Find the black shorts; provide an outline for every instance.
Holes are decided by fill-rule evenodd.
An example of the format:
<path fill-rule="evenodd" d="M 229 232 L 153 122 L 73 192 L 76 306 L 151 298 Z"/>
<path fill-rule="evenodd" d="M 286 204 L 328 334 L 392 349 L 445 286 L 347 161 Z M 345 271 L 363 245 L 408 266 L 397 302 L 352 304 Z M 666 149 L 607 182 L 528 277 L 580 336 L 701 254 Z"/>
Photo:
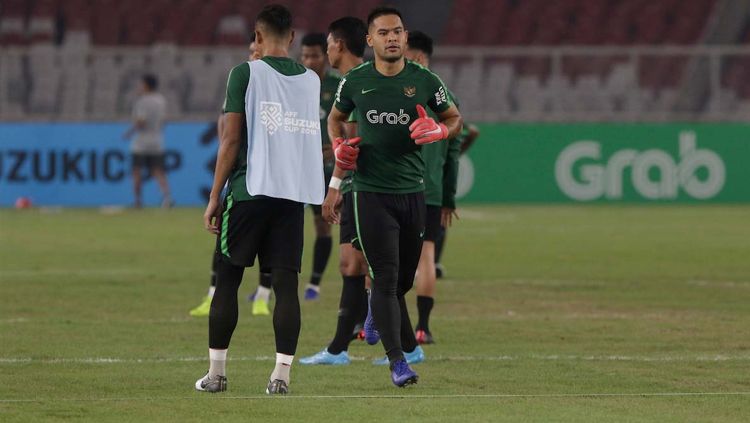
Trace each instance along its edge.
<path fill-rule="evenodd" d="M 329 167 L 324 165 L 324 195 L 326 194 L 328 189 L 328 185 L 330 182 L 333 172 L 333 168 L 329 168 Z M 322 216 L 322 205 L 310 205 L 311 208 L 315 216 Z"/>
<path fill-rule="evenodd" d="M 348 244 L 350 243 L 355 244 L 355 248 L 359 249 L 357 241 L 356 243 L 357 234 L 354 213 L 352 192 L 343 193 L 342 203 L 340 213 L 340 244 Z"/>
<path fill-rule="evenodd" d="M 217 249 L 222 255 L 224 260 L 236 266 L 253 267 L 256 255 L 262 269 L 282 268 L 300 272 L 303 244 L 304 220 L 304 207 L 302 203 L 277 198 L 263 198 L 236 202 L 230 193 L 224 201 L 224 210 L 220 224 L 220 235 L 217 240 Z"/>
<path fill-rule="evenodd" d="M 132 153 L 132 167 L 143 167 L 151 169 L 153 168 L 157 168 L 164 169 L 164 160 L 165 156 L 164 153 Z"/>
<path fill-rule="evenodd" d="M 430 241 L 435 242 L 438 238 L 440 234 L 441 228 L 441 216 L 442 208 L 438 206 L 434 206 L 428 205 L 426 208 L 426 217 L 424 239 L 426 241 Z"/>
<path fill-rule="evenodd" d="M 393 194 L 362 192 L 353 193 L 355 217 L 358 237 L 364 255 L 370 268 L 373 279 L 392 280 L 397 277 L 400 292 L 405 293 L 412 285 L 421 253 L 425 227 L 425 206 L 424 193 Z"/>

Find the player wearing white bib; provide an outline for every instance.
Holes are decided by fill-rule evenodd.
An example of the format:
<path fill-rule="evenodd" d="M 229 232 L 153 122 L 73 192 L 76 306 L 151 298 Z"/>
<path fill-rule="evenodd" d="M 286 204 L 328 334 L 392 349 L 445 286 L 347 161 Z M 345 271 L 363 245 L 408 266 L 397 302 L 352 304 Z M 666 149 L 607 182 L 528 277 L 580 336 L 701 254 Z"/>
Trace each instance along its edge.
<path fill-rule="evenodd" d="M 284 6 L 272 5 L 262 9 L 255 22 L 256 45 L 262 56 L 260 60 L 241 64 L 232 69 L 227 86 L 224 124 L 210 199 L 204 215 L 204 226 L 211 232 L 219 235 L 217 249 L 223 254 L 217 266 L 217 284 L 209 316 L 209 347 L 210 367 L 208 373 L 194 384 L 198 391 L 219 392 L 227 390 L 226 365 L 227 350 L 238 319 L 237 293 L 245 267 L 252 267 L 257 256 L 261 269 L 270 269 L 276 300 L 273 321 L 276 344 L 276 364 L 266 388 L 268 394 L 288 394 L 291 366 L 296 350 L 300 328 L 300 307 L 297 291 L 302 252 L 304 204 L 321 204 L 323 199 L 323 175 L 319 113 L 319 98 L 320 82 L 316 74 L 287 57 L 293 35 L 290 12 Z M 228 187 L 223 209 L 219 200 L 222 187 L 228 181 Z"/>

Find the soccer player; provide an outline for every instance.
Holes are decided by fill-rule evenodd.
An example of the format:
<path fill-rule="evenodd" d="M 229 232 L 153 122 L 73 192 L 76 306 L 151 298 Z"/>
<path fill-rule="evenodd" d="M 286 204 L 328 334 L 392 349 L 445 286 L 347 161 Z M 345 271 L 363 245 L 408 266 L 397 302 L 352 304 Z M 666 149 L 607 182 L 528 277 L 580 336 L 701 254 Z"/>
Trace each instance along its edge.
<path fill-rule="evenodd" d="M 421 153 L 421 145 L 452 138 L 461 130 L 461 115 L 449 99 L 447 92 L 440 79 L 424 67 L 404 59 L 407 34 L 399 10 L 388 7 L 378 7 L 369 14 L 367 42 L 373 48 L 375 59 L 353 69 L 342 78 L 328 122 L 328 130 L 333 142 L 337 166 L 345 170 L 355 170 L 353 177 L 353 195 L 355 222 L 359 243 L 370 268 L 372 280 L 371 311 L 390 364 L 392 382 L 398 387 L 417 382 L 418 377 L 405 360 L 401 339 L 403 335 L 414 337 L 404 296 L 412 287 L 421 250 L 425 224 L 424 181 L 424 164 Z M 344 140 L 341 125 L 356 108 L 358 133 L 362 140 Z M 425 105 L 437 114 L 439 122 L 427 115 Z"/>
<path fill-rule="evenodd" d="M 137 209 L 142 207 L 142 172 L 144 167 L 156 178 L 163 196 L 162 207 L 168 208 L 173 205 L 169 187 L 164 169 L 164 158 L 162 130 L 166 116 L 166 101 L 163 95 L 158 92 L 158 79 L 153 75 L 147 74 L 142 77 L 139 92 L 139 96 L 133 107 L 133 124 L 122 137 L 126 140 L 135 135 L 131 143 L 132 163 L 132 172 L 134 195 L 134 205 Z"/>
<path fill-rule="evenodd" d="M 424 241 L 417 271 L 417 298 L 418 320 L 415 337 L 420 344 L 430 344 L 434 342 L 429 326 L 429 319 L 434 303 L 436 281 L 435 266 L 435 242 L 439 235 L 441 228 L 450 225 L 456 209 L 455 198 L 458 170 L 458 159 L 461 142 L 458 138 L 453 138 L 448 141 L 425 145 L 422 149 L 425 166 L 425 187 L 426 219 Z M 405 54 L 406 58 L 428 68 L 433 50 L 433 40 L 425 33 L 418 31 L 408 33 L 408 46 Z M 453 95 L 449 91 L 448 96 L 458 105 Z"/>
<path fill-rule="evenodd" d="M 225 115 L 214 180 L 208 205 L 204 214 L 204 226 L 211 232 L 219 235 L 218 247 L 223 256 L 217 266 L 217 284 L 209 316 L 209 372 L 196 382 L 195 387 L 198 391 L 221 392 L 227 389 L 226 366 L 227 349 L 238 320 L 237 293 L 245 267 L 252 266 L 257 255 L 261 269 L 270 269 L 276 300 L 273 322 L 276 344 L 276 364 L 266 388 L 267 394 L 285 394 L 289 392 L 290 370 L 298 342 L 300 327 L 300 308 L 297 290 L 303 244 L 304 204 L 321 204 L 323 197 L 323 176 L 319 113 L 320 80 L 314 73 L 287 57 L 289 48 L 294 36 L 290 11 L 281 5 L 269 5 L 262 9 L 255 21 L 256 43 L 262 55 L 262 59 L 237 65 L 230 71 L 224 108 Z M 220 193 L 228 181 L 227 193 L 222 213 Z"/>
<path fill-rule="evenodd" d="M 340 365 L 349 364 L 348 348 L 356 325 L 364 319 L 367 311 L 367 295 L 365 284 L 367 266 L 361 251 L 354 248 L 352 241 L 357 239 L 354 219 L 351 186 L 351 174 L 337 167 L 330 184 L 327 199 L 342 198 L 342 202 L 335 204 L 330 201 L 324 202 L 323 218 L 340 224 L 340 269 L 343 280 L 336 331 L 333 339 L 327 347 L 314 355 L 300 359 L 300 364 L 323 364 Z M 341 73 L 345 74 L 362 63 L 366 45 L 367 27 L 363 21 L 354 17 L 344 17 L 333 22 L 329 27 L 327 42 L 327 54 L 330 65 Z M 352 138 L 356 132 L 356 125 L 350 119 L 345 126 L 346 136 Z"/>
<path fill-rule="evenodd" d="M 327 59 L 326 55 L 327 47 L 326 35 L 322 33 L 309 33 L 302 38 L 301 63 L 306 67 L 314 71 L 319 77 L 321 82 L 320 113 L 321 128 L 326 128 L 327 117 L 333 104 L 334 97 L 340 78 L 327 71 Z M 323 219 L 321 206 L 313 204 L 313 208 L 316 236 L 313 253 L 313 266 L 310 280 L 306 287 L 304 296 L 305 300 L 317 300 L 320 294 L 320 283 L 331 253 L 332 247 L 331 226 Z M 323 129 L 322 134 L 325 181 L 326 186 L 331 178 L 334 167 L 334 159 L 327 132 Z"/>
<path fill-rule="evenodd" d="M 259 286 L 256 290 L 250 297 L 250 301 L 252 301 L 252 315 L 269 315 L 270 312 L 268 304 L 271 290 L 271 274 L 268 272 L 259 271 Z M 190 311 L 189 315 L 193 317 L 206 317 L 209 315 L 211 302 L 216 288 L 216 267 L 221 258 L 221 251 L 215 250 L 212 257 L 210 284 L 208 292 L 201 303 Z M 259 60 L 261 57 L 260 53 L 256 46 L 253 34 L 249 48 L 249 61 Z M 223 128 L 223 109 L 221 114 L 218 116 L 216 126 L 217 137 L 220 141 Z"/>

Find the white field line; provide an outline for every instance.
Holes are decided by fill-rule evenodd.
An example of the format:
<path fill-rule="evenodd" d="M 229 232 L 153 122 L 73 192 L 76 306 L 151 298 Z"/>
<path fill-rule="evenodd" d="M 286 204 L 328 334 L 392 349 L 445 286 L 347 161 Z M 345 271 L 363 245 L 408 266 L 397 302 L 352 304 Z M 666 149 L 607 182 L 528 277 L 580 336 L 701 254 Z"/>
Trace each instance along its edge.
<path fill-rule="evenodd" d="M 529 360 L 544 361 L 593 361 L 616 362 L 711 362 L 750 361 L 750 355 L 728 355 L 720 354 L 708 355 L 656 356 L 602 355 L 546 355 L 532 354 L 528 355 L 469 356 L 427 356 L 427 362 L 449 362 L 453 361 L 470 362 L 517 361 Z M 138 364 L 192 362 L 208 361 L 206 356 L 195 356 L 193 357 L 149 358 L 86 357 L 56 358 L 0 357 L 0 365 L 7 364 Z M 228 361 L 275 361 L 275 356 L 247 356 L 233 357 L 229 356 Z M 364 361 L 379 357 L 350 357 L 354 361 Z"/>
<path fill-rule="evenodd" d="M 399 395 L 370 395 L 364 394 L 358 395 L 354 394 L 344 395 L 291 395 L 279 396 L 259 395 L 235 396 L 211 395 L 210 399 L 225 400 L 257 400 L 280 398 L 285 400 L 300 399 L 435 399 L 467 398 L 472 399 L 514 399 L 557 398 L 601 398 L 624 397 L 702 397 L 735 396 L 750 396 L 750 392 L 646 392 L 644 393 L 561 393 L 539 394 L 505 394 L 501 393 L 481 394 L 473 394 Z M 0 403 L 33 403 L 56 402 L 127 402 L 134 401 L 147 402 L 177 400 L 187 400 L 194 401 L 199 394 L 189 396 L 167 397 L 122 397 L 100 398 L 19 399 L 0 399 Z M 202 396 L 208 398 L 204 393 Z"/>

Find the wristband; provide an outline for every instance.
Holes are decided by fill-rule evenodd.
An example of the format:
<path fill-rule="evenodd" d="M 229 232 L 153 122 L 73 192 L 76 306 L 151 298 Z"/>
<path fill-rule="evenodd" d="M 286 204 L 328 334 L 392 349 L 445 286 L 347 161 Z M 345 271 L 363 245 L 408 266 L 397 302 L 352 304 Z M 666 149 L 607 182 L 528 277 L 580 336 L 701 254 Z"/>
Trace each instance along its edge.
<path fill-rule="evenodd" d="M 339 177 L 332 176 L 330 181 L 328 187 L 331 188 L 338 190 L 339 190 L 342 182 L 342 179 L 338 178 Z"/>

